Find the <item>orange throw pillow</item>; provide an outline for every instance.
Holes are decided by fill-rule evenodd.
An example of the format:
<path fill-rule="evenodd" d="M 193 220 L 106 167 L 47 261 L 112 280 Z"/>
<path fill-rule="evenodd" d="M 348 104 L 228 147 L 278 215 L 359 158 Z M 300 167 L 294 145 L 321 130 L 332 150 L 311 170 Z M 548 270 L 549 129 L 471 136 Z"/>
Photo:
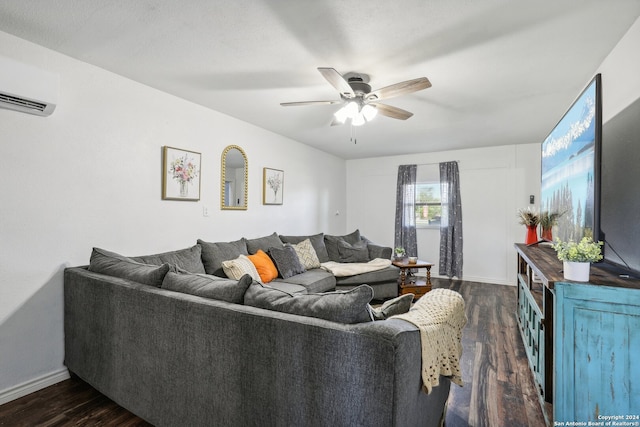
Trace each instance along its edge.
<path fill-rule="evenodd" d="M 261 279 L 263 283 L 267 283 L 278 277 L 278 271 L 275 265 L 267 253 L 259 249 L 254 255 L 248 255 L 248 257 L 255 266 Z"/>

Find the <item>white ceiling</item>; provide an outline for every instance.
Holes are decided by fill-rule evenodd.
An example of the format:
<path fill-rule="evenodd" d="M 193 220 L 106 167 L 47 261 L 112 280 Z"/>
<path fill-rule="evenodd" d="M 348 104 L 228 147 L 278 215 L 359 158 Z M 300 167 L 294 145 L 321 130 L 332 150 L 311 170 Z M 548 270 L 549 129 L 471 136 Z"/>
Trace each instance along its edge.
<path fill-rule="evenodd" d="M 593 76 L 599 65 L 640 15 L 640 0 L 543 0 L 539 1 L 481 0 L 227 0 L 134 0 L 1 0 L 0 5 L 0 30 L 237 118 L 346 159 L 487 146 L 541 142 Z M 337 92 L 318 72 L 316 67 L 332 67 L 341 72 L 369 73 L 373 89 L 422 76 L 428 77 L 434 87 L 384 102 L 415 113 L 406 122 L 381 116 L 356 129 L 357 145 L 350 141 L 350 126 L 328 126 L 338 105 L 294 107 L 281 107 L 280 102 L 339 99 Z"/>

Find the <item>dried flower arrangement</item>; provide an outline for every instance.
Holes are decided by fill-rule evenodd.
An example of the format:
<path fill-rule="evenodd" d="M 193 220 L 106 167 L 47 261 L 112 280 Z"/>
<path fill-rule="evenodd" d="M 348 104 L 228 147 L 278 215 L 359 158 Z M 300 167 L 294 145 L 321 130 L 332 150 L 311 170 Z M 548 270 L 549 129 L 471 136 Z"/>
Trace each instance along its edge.
<path fill-rule="evenodd" d="M 523 225 L 530 226 L 537 226 L 540 222 L 540 215 L 529 207 L 526 209 L 522 209 L 518 210 L 519 223 Z"/>
<path fill-rule="evenodd" d="M 542 229 L 549 229 L 556 225 L 559 218 L 564 215 L 565 212 L 555 212 L 543 211 L 539 216 L 539 223 Z"/>

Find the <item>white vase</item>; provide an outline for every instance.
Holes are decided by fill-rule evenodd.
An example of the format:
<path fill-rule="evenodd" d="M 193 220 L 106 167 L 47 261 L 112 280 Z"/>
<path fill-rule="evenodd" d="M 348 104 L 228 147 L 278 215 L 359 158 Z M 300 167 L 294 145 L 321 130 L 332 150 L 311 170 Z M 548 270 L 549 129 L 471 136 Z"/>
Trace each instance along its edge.
<path fill-rule="evenodd" d="M 588 282 L 590 273 L 590 262 L 575 262 L 563 261 L 563 270 L 564 278 L 567 280 L 582 282 Z"/>

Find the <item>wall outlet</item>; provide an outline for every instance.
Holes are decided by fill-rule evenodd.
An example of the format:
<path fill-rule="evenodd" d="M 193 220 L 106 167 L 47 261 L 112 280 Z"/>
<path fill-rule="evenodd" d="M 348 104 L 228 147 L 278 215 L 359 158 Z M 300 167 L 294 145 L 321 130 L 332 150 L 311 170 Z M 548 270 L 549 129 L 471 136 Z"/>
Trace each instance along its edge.
<path fill-rule="evenodd" d="M 209 215 L 209 208 L 207 206 L 203 206 L 203 215 L 204 217 L 208 217 Z"/>

